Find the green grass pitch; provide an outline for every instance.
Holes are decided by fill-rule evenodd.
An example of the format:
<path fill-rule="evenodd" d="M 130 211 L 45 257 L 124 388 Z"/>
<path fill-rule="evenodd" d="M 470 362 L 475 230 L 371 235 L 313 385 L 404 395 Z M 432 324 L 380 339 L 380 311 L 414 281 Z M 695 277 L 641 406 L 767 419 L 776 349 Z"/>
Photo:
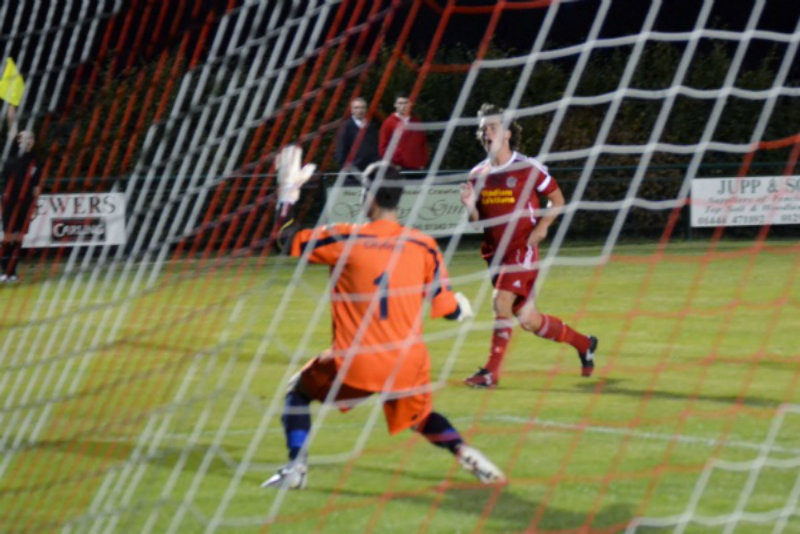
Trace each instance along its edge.
<path fill-rule="evenodd" d="M 600 339 L 595 376 L 582 379 L 573 349 L 515 330 L 498 390 L 470 391 L 460 383 L 485 360 L 491 328 L 491 291 L 476 250 L 458 250 L 448 264 L 455 287 L 471 297 L 478 313 L 469 329 L 440 319 L 425 322 L 437 388 L 435 404 L 473 444 L 488 454 L 511 478 L 504 488 L 481 487 L 447 454 L 409 432 L 389 437 L 378 406 L 371 401 L 346 414 L 315 410 L 314 419 L 323 423 L 312 440 L 309 487 L 303 492 L 271 493 L 258 486 L 286 458 L 278 413 L 292 354 L 299 350 L 301 363 L 329 345 L 329 314 L 323 301 L 329 270 L 310 265 L 292 287 L 296 262 L 274 257 L 216 265 L 173 263 L 152 288 L 136 287 L 135 277 L 71 275 L 0 288 L 7 311 L 0 313 L 4 355 L 0 364 L 3 434 L 0 485 L 0 532 L 153 532 L 408 533 L 623 532 L 635 517 L 660 518 L 682 514 L 693 506 L 695 516 L 722 517 L 738 512 L 760 515 L 784 509 L 785 532 L 800 532 L 798 467 L 790 462 L 800 456 L 800 414 L 789 412 L 776 424 L 778 406 L 800 402 L 800 251 L 796 242 L 695 242 L 666 245 L 619 245 L 607 264 L 580 264 L 579 258 L 598 257 L 599 247 L 573 247 L 561 252 L 572 263 L 551 268 L 538 295 L 539 308 Z M 702 484 L 704 469 L 712 459 L 738 465 L 761 456 L 771 459 L 758 470 L 711 469 Z M 759 525 L 744 518 L 730 533 L 772 532 L 774 522 Z M 691 523 L 685 532 L 724 532 L 724 527 Z M 673 532 L 644 526 L 636 532 Z"/>

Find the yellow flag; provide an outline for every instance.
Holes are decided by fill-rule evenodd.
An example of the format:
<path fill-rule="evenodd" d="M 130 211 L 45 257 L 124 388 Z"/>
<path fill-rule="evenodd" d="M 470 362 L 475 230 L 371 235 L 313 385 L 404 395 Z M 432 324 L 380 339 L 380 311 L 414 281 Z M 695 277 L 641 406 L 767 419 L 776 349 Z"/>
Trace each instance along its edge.
<path fill-rule="evenodd" d="M 18 71 L 13 59 L 8 57 L 0 81 L 0 98 L 15 106 L 19 106 L 25 89 L 25 84 L 23 79 Z"/>

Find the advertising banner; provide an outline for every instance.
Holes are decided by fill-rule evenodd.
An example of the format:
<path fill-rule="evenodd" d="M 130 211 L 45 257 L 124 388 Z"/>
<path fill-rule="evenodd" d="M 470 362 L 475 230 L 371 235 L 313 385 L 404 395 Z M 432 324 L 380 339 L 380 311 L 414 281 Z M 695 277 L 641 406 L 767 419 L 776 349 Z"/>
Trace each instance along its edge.
<path fill-rule="evenodd" d="M 747 226 L 800 224 L 800 176 L 768 176 L 767 177 L 701 178 L 692 181 L 691 196 L 691 227 Z"/>
<path fill-rule="evenodd" d="M 126 242 L 125 223 L 125 199 L 123 193 L 84 193 L 80 194 L 44 194 L 39 196 L 34 217 L 31 222 L 22 247 L 32 248 L 97 245 L 120 245 Z"/>
<path fill-rule="evenodd" d="M 401 223 L 413 227 L 433 236 L 448 236 L 453 234 L 456 229 L 466 221 L 466 211 L 460 200 L 460 185 L 435 185 L 428 188 L 413 221 L 407 221 L 412 210 L 423 191 L 423 186 L 405 186 L 398 211 Z M 331 222 L 356 222 L 361 209 L 361 187 L 356 187 L 328 188 L 328 217 Z M 468 233 L 479 233 L 472 225 L 466 224 L 459 230 Z"/>

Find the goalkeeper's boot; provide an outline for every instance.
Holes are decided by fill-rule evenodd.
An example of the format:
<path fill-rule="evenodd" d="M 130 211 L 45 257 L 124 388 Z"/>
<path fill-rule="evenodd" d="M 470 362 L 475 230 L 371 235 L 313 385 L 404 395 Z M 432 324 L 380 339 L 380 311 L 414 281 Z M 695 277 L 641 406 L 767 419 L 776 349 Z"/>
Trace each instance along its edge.
<path fill-rule="evenodd" d="M 476 449 L 465 444 L 461 444 L 457 450 L 457 457 L 462 467 L 474 475 L 482 484 L 494 484 L 507 482 L 507 480 L 503 472 L 486 457 L 483 453 Z"/>
<path fill-rule="evenodd" d="M 594 357 L 598 344 L 598 338 L 589 335 L 590 345 L 587 351 L 583 353 L 578 353 L 581 361 L 582 368 L 581 375 L 587 378 L 593 374 L 595 362 L 594 361 Z"/>
<path fill-rule="evenodd" d="M 277 470 L 277 472 L 261 484 L 262 488 L 290 489 L 290 490 L 303 489 L 306 487 L 307 479 L 307 465 L 297 462 L 291 462 Z"/>
<path fill-rule="evenodd" d="M 498 385 L 498 382 L 495 378 L 492 372 L 485 368 L 481 367 L 476 373 L 464 380 L 465 384 L 473 388 L 492 389 Z"/>

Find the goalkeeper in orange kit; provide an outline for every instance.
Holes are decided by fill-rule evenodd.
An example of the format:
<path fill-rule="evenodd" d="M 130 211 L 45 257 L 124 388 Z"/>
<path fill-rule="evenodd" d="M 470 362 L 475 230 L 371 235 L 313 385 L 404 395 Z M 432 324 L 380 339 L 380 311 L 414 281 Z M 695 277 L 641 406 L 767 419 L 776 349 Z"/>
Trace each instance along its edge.
<path fill-rule="evenodd" d="M 422 308 L 426 298 L 431 299 L 431 315 L 458 321 L 472 315 L 467 297 L 452 293 L 442 255 L 435 240 L 422 232 L 402 226 L 398 221 L 397 209 L 402 193 L 398 168 L 378 162 L 364 171 L 365 189 L 363 200 L 369 222 L 361 225 L 338 224 L 299 231 L 287 244 L 292 256 L 307 255 L 309 262 L 329 264 L 335 281 L 331 297 L 333 332 L 333 347 L 311 360 L 290 382 L 282 421 L 285 432 L 289 462 L 263 483 L 263 487 L 299 489 L 304 487 L 307 479 L 306 444 L 311 424 L 309 406 L 312 401 L 332 403 L 344 411 L 374 394 L 381 394 L 388 430 L 392 434 L 408 429 L 418 432 L 435 445 L 447 449 L 457 457 L 462 466 L 484 483 L 502 482 L 506 479 L 502 472 L 479 451 L 465 444 L 460 434 L 445 417 L 432 408 L 429 355 L 422 338 Z M 314 165 L 300 167 L 301 149 L 291 146 L 282 151 L 278 161 L 279 187 L 278 226 L 286 219 L 302 185 L 314 171 Z"/>

